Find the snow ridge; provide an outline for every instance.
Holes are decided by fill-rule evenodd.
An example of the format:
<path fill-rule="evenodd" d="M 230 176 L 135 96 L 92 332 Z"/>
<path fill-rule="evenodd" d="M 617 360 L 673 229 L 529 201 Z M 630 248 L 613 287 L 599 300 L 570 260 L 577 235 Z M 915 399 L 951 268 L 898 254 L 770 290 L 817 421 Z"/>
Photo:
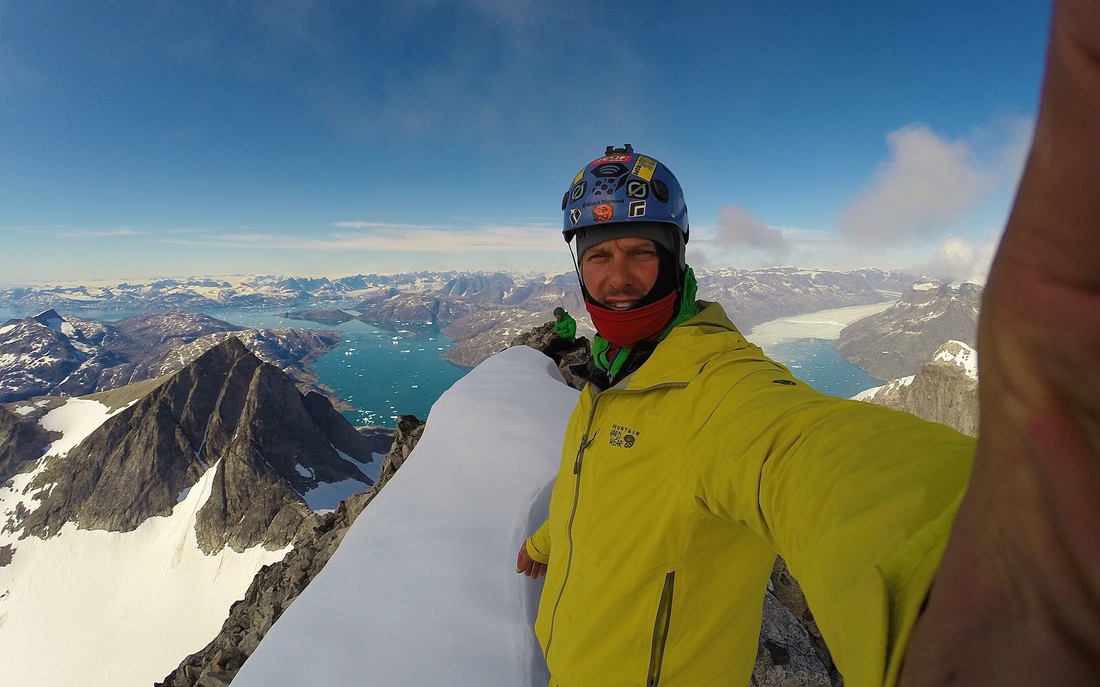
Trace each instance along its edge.
<path fill-rule="evenodd" d="M 528 347 L 513 347 L 487 360 L 448 390 L 432 408 L 424 435 L 403 466 L 356 520 L 328 564 L 274 626 L 232 682 L 235 687 L 274 687 L 310 684 L 373 684 L 400 687 L 447 684 L 492 687 L 545 686 L 549 679 L 532 627 L 542 585 L 514 573 L 518 545 L 545 517 L 567 420 L 576 402 L 577 392 L 565 384 L 548 357 Z"/>

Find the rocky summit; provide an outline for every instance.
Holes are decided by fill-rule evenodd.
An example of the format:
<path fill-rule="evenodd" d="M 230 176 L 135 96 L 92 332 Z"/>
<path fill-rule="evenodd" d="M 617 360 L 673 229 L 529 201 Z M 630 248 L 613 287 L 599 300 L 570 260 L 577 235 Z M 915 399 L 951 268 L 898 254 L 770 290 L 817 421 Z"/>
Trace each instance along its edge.
<path fill-rule="evenodd" d="M 911 413 L 930 421 L 948 425 L 969 436 L 977 436 L 979 415 L 977 364 L 977 351 L 962 342 L 949 340 L 938 348 L 931 360 L 922 365 L 917 374 L 893 380 L 882 386 L 859 394 L 858 399 Z"/>
<path fill-rule="evenodd" d="M 312 529 L 314 519 L 306 500 L 310 491 L 325 483 L 353 480 L 365 489 L 372 482 L 359 468 L 372 460 L 371 442 L 353 429 L 319 393 L 303 395 L 281 370 L 263 362 L 235 338 L 229 338 L 135 399 L 122 404 L 121 389 L 110 398 L 122 407 L 64 455 L 34 461 L 39 471 L 27 490 L 39 503 L 9 521 L 8 528 L 46 539 L 70 521 L 83 528 L 130 532 L 149 517 L 167 515 L 207 470 L 217 469 L 211 494 L 198 513 L 196 531 L 199 547 L 208 554 L 228 546 L 239 552 L 259 544 L 272 549 L 284 547 Z M 33 430 L 17 429 L 11 418 L 23 418 L 23 424 L 33 424 L 41 410 L 38 404 L 27 404 L 8 412 L 0 432 L 18 438 L 24 446 L 41 445 L 45 439 Z M 14 469 L 27 470 L 30 458 L 25 456 Z"/>

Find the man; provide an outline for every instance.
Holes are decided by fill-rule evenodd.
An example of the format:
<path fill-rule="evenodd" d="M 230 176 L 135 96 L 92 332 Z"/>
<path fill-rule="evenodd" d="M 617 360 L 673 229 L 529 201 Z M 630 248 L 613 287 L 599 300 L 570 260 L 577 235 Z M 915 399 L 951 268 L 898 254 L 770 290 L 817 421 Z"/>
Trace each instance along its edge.
<path fill-rule="evenodd" d="M 694 301 L 694 280 L 682 257 L 689 230 L 678 183 L 664 165 L 626 149 L 613 150 L 578 173 L 564 201 L 566 239 L 576 238 L 582 290 L 599 335 L 594 342 L 595 368 L 569 425 L 548 521 L 520 547 L 518 570 L 533 577 L 547 575 L 536 626 L 555 685 L 747 684 L 755 653 L 762 593 L 775 551 L 783 555 L 802 587 L 847 684 L 958 685 L 1100 684 L 1100 341 L 1100 2 L 1065 0 L 1056 7 L 1044 95 L 1032 154 L 988 285 L 980 328 L 982 419 L 978 445 L 948 429 L 883 409 L 815 394 L 743 339 L 717 306 Z"/>
<path fill-rule="evenodd" d="M 842 672 L 852 684 L 879 682 L 909 626 L 896 633 L 885 622 L 890 613 L 916 615 L 940 552 L 925 541 L 951 512 L 967 480 L 974 441 L 952 430 L 872 405 L 823 396 L 801 382 L 743 338 L 718 305 L 695 300 L 696 282 L 685 260 L 689 216 L 678 181 L 665 165 L 626 146 L 589 163 L 575 179 L 565 199 L 565 237 L 575 239 L 582 294 L 597 331 L 589 380 L 567 429 L 562 464 L 551 498 L 549 520 L 521 546 L 519 569 L 547 576 L 536 627 L 555 685 L 672 685 L 747 684 L 756 653 L 764 592 L 777 551 L 800 581 Z M 867 500 L 875 501 L 880 512 L 869 518 Z M 906 584 L 912 576 L 920 579 L 913 593 Z"/>
<path fill-rule="evenodd" d="M 552 358 L 556 364 L 560 362 L 562 354 L 575 346 L 576 342 L 576 322 L 565 309 L 559 306 L 554 309 L 553 314 L 555 321 L 552 331 L 553 338 L 544 350 L 545 354 Z"/>

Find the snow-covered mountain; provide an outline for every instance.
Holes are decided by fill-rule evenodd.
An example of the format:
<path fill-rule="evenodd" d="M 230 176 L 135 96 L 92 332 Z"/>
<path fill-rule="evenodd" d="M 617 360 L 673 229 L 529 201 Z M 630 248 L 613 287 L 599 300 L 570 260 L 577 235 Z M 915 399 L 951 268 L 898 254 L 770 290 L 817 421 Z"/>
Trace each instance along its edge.
<path fill-rule="evenodd" d="M 376 445 L 358 432 L 319 394 L 302 395 L 285 373 L 261 361 L 234 337 L 212 348 L 175 374 L 83 398 L 40 397 L 0 406 L 0 663 L 3 684 L 49 687 L 56 685 L 148 686 L 215 636 L 233 601 L 240 598 L 260 567 L 278 560 L 319 522 L 313 511 L 335 508 L 342 498 L 367 487 L 377 475 Z"/>
<path fill-rule="evenodd" d="M 93 285 L 89 284 L 37 286 L 0 289 L 0 306 L 32 311 L 54 309 L 67 311 L 88 308 L 133 311 L 200 311 L 220 307 L 266 308 L 293 307 L 306 301 L 344 301 L 362 298 L 381 288 L 392 287 L 423 290 L 438 288 L 455 277 L 456 273 L 436 273 L 421 272 L 396 275 L 357 275 L 337 279 L 276 276 L 244 276 L 161 279 L 140 283 L 127 282 Z"/>
<path fill-rule="evenodd" d="M 924 419 L 945 424 L 971 436 L 977 436 L 979 414 L 977 352 L 965 343 L 958 341 L 948 341 L 939 348 L 928 362 L 921 366 L 916 374 L 892 380 L 885 385 L 867 390 L 856 396 L 857 399 L 912 413 Z"/>

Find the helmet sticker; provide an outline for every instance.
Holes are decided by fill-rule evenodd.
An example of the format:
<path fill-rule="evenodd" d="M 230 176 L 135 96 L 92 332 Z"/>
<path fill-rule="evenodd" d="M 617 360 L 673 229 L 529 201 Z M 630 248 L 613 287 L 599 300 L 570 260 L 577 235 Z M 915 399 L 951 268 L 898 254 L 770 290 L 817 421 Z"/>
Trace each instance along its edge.
<path fill-rule="evenodd" d="M 628 217 L 633 218 L 644 217 L 646 212 L 646 201 L 642 200 L 637 200 L 635 201 L 631 201 L 628 207 Z"/>
<path fill-rule="evenodd" d="M 629 197 L 639 199 L 644 199 L 648 197 L 649 191 L 648 185 L 645 181 L 641 181 L 634 179 L 630 179 L 626 186 L 626 195 Z"/>
<path fill-rule="evenodd" d="M 613 206 L 609 204 L 601 204 L 594 207 L 592 211 L 594 220 L 598 222 L 605 222 L 611 220 L 614 214 Z"/>
<path fill-rule="evenodd" d="M 593 175 L 600 178 L 607 178 L 618 177 L 627 174 L 629 170 L 624 164 L 617 162 L 609 162 L 596 165 L 591 170 Z"/>
<path fill-rule="evenodd" d="M 581 180 L 588 166 L 582 167 L 575 177 L 572 183 L 575 184 Z"/>
<path fill-rule="evenodd" d="M 631 173 L 635 176 L 641 177 L 647 181 L 651 181 L 657 166 L 656 160 L 644 156 L 640 156 Z"/>
<path fill-rule="evenodd" d="M 579 221 L 581 217 L 581 211 L 577 208 L 573 208 L 570 212 L 570 221 L 572 226 L 576 226 Z"/>
<path fill-rule="evenodd" d="M 609 155 L 593 161 L 590 165 L 609 163 L 630 163 L 633 159 L 633 155 Z"/>
<path fill-rule="evenodd" d="M 576 202 L 583 198 L 587 191 L 587 181 L 582 181 L 574 186 L 571 195 L 571 201 Z"/>

